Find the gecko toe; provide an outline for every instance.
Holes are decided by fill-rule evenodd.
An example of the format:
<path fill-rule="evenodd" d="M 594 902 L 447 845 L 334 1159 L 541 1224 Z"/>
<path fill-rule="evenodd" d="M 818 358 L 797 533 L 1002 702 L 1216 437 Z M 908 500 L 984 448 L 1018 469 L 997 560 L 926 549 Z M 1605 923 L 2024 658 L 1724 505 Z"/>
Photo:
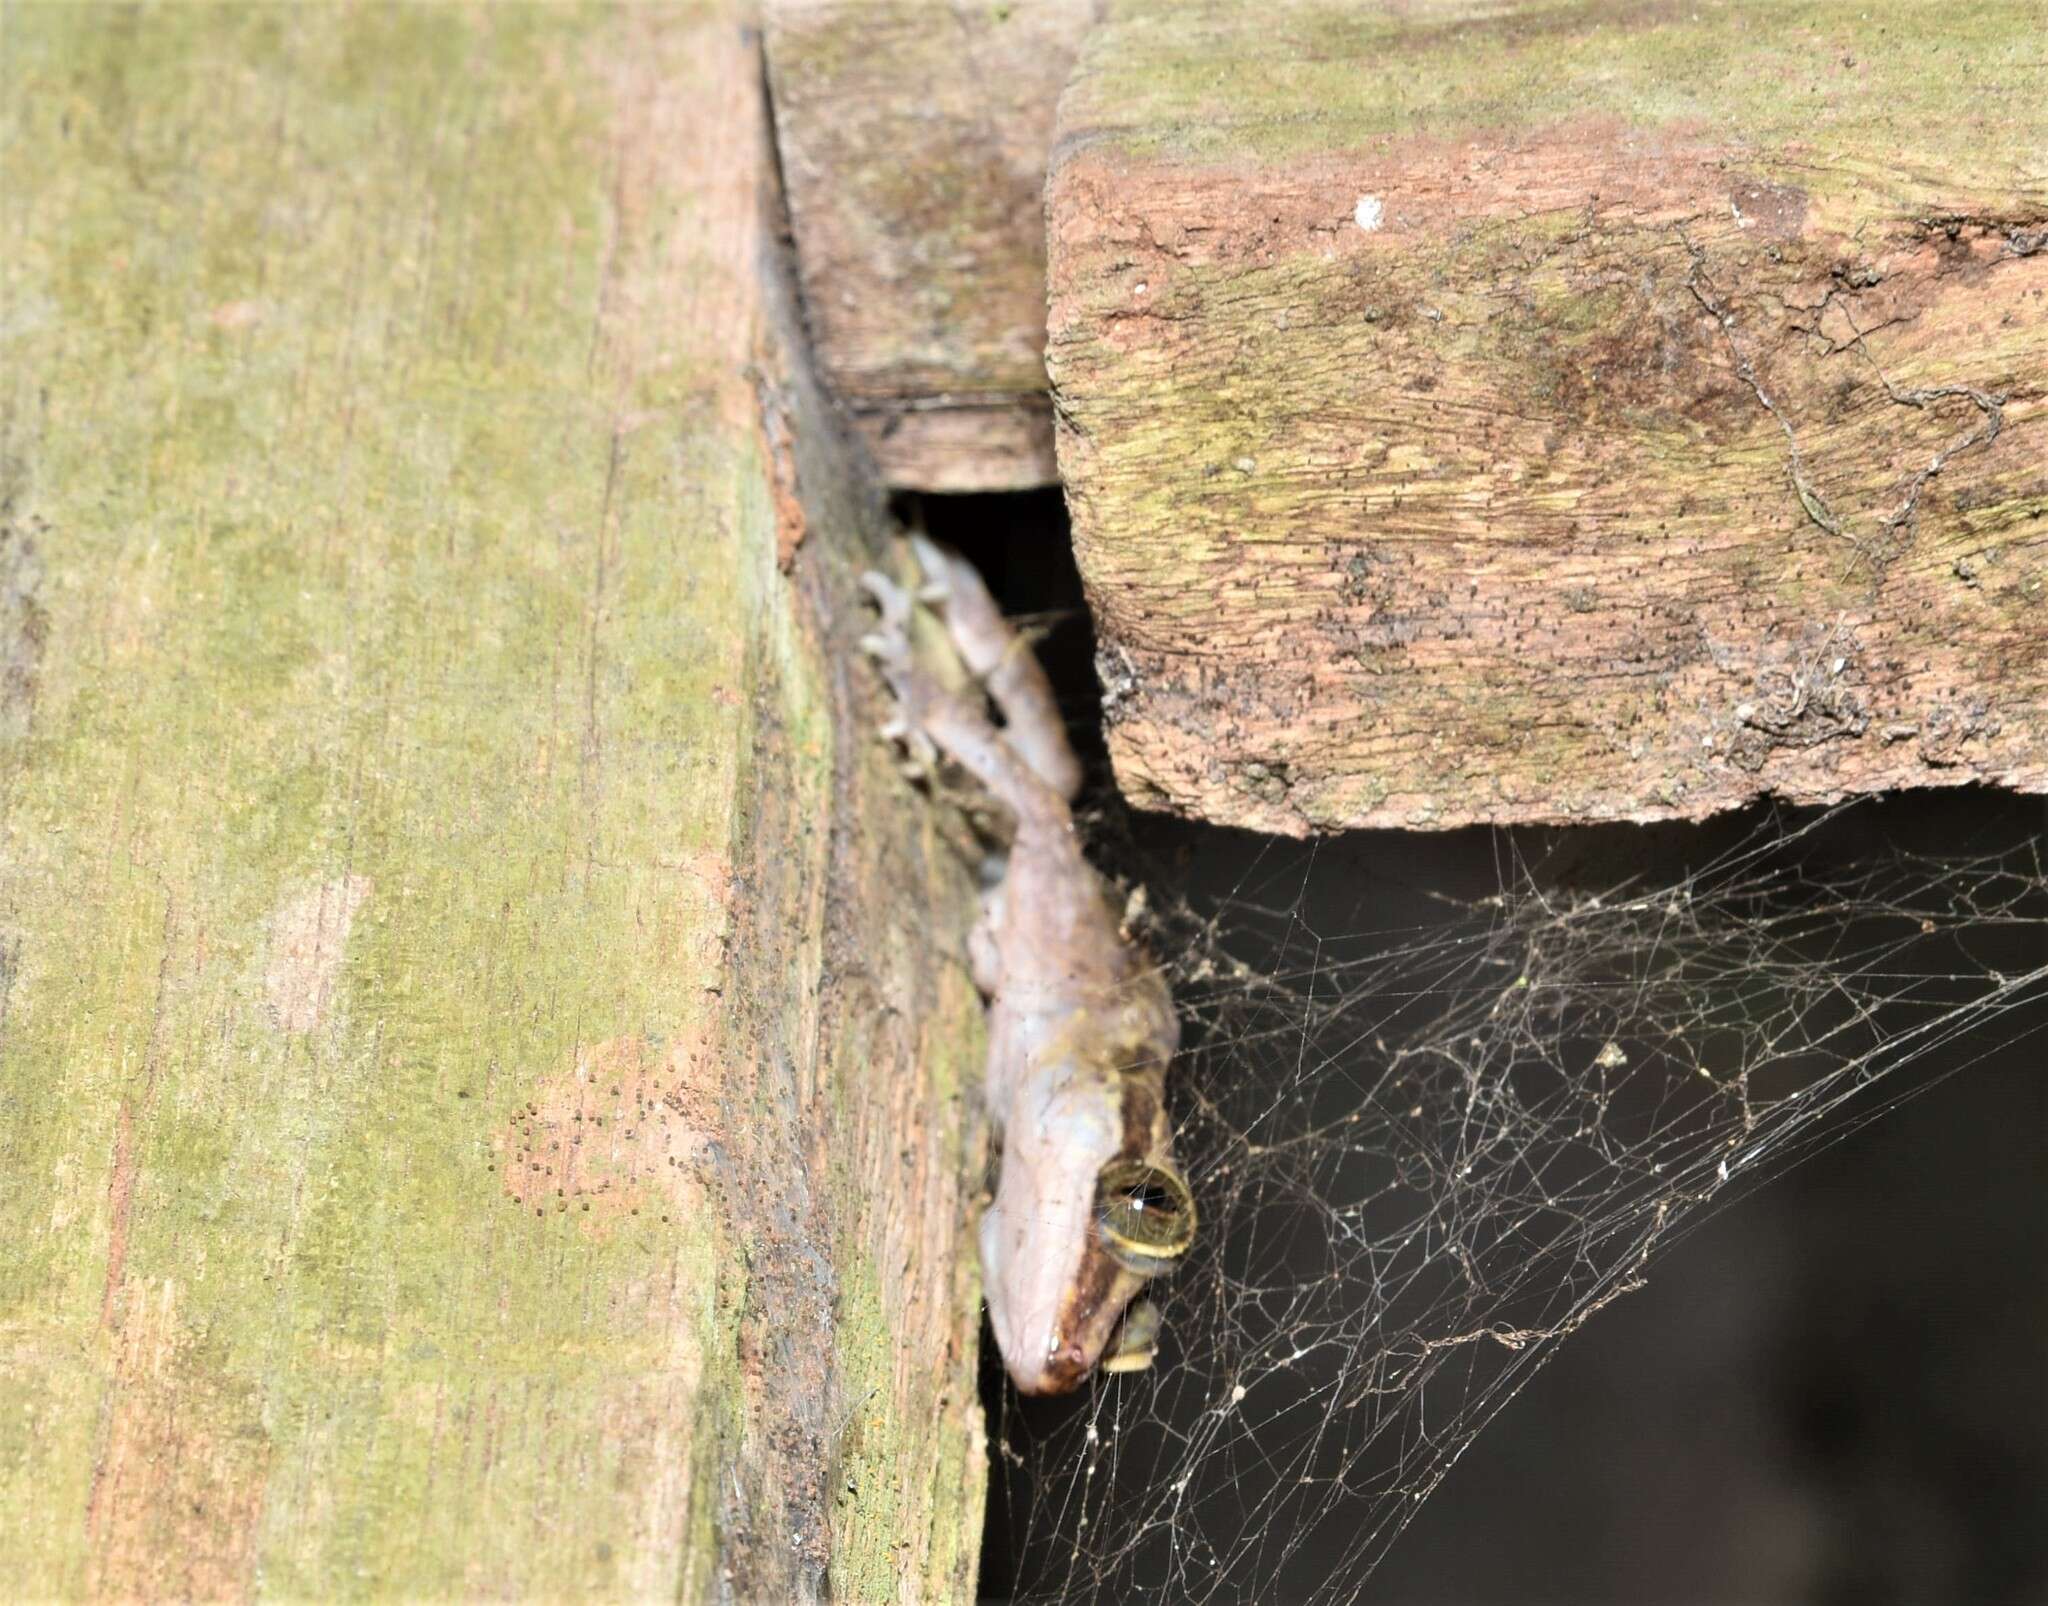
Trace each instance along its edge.
<path fill-rule="evenodd" d="M 945 552 L 927 537 L 913 533 L 909 539 L 921 572 L 921 579 L 915 590 L 916 600 L 934 608 L 941 608 L 953 595 Z"/>
<path fill-rule="evenodd" d="M 908 629 L 912 613 L 911 598 L 902 587 L 885 575 L 871 570 L 862 574 L 860 582 L 876 606 L 883 622 L 891 631 L 899 633 Z"/>
<path fill-rule="evenodd" d="M 909 542 L 926 582 L 944 589 L 948 583 L 950 575 L 950 558 L 946 550 L 927 536 L 920 533 L 910 533 Z"/>
<path fill-rule="evenodd" d="M 878 738 L 900 749 L 904 772 L 915 778 L 936 770 L 940 757 L 937 747 L 930 736 L 900 709 L 878 727 Z"/>

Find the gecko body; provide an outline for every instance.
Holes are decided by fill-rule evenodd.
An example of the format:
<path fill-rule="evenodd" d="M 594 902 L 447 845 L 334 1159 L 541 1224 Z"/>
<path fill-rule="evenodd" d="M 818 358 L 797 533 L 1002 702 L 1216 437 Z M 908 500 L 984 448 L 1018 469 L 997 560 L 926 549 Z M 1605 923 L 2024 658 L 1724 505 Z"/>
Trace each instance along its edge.
<path fill-rule="evenodd" d="M 1171 1269 L 1193 1241 L 1196 1207 L 1173 1158 L 1163 1079 L 1178 1041 L 1178 1024 L 1165 980 L 1122 930 L 1107 887 L 1083 854 L 1070 807 L 1082 779 L 1042 667 L 995 606 L 971 563 L 931 541 L 913 538 L 924 579 L 915 598 L 880 574 L 864 578 L 881 614 L 881 628 L 865 640 L 898 704 L 885 732 L 917 758 L 943 754 L 975 779 L 1015 823 L 1008 854 L 969 941 L 969 964 L 988 1005 L 987 1103 L 1001 1152 L 997 1186 L 980 1226 L 980 1252 L 991 1323 L 1008 1372 L 1022 1393 L 1062 1393 L 1076 1388 L 1094 1369 L 1129 1370 L 1149 1364 L 1158 1313 L 1138 1296 L 1151 1278 Z M 952 650 L 973 679 L 950 686 L 912 643 L 917 601 L 939 613 Z"/>

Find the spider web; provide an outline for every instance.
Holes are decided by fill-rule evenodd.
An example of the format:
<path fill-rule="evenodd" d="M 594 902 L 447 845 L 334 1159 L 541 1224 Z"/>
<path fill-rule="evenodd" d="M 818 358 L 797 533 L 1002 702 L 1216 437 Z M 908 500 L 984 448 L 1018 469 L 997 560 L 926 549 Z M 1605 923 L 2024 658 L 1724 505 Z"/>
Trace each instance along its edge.
<path fill-rule="evenodd" d="M 1348 1600 L 1475 1436 L 1574 1329 L 1643 1281 L 1657 1251 L 1709 1214 L 1917 1091 L 2017 1042 L 2048 1036 L 2048 874 L 2036 807 L 1978 851 L 1931 853 L 1887 839 L 1887 805 L 1864 803 L 1813 815 L 1767 814 L 1715 829 L 1498 835 L 1491 889 L 1427 895 L 1431 916 L 1371 928 L 1372 891 L 1345 841 L 1300 849 L 1241 837 L 1221 894 L 1187 893 L 1147 923 L 1154 952 L 1170 956 L 1187 1041 L 1170 1080 L 1180 1155 L 1203 1213 L 1191 1262 L 1152 1288 L 1166 1320 L 1160 1364 L 1149 1373 L 1103 1378 L 1066 1410 L 1006 1396 L 990 1423 L 1021 1599 Z M 1183 861 L 1147 868 L 1154 893 L 1186 879 Z M 1615 858 L 1657 863 L 1617 876 Z"/>

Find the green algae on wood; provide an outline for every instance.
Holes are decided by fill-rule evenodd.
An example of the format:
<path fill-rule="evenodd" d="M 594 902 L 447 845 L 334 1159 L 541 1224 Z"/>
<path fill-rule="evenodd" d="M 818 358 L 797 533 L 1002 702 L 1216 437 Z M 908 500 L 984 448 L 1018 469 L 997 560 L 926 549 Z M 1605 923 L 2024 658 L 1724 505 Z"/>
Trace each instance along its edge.
<path fill-rule="evenodd" d="M 0 1265 L 0 1573 L 34 1596 L 813 1596 L 852 1576 L 939 1596 L 968 1587 L 980 1514 L 968 1205 L 980 1128 L 952 1090 L 977 1051 L 978 1013 L 956 950 L 972 891 L 869 741 L 833 632 L 875 518 L 792 354 L 766 223 L 772 170 L 754 60 L 733 12 L 701 7 L 11 8 L 2 21 L 4 362 L 0 408 L 0 1106 L 7 1258 Z M 867 1462 L 894 1463 L 900 1530 L 880 1544 L 831 1481 L 856 1422 Z M 880 1292 L 844 1328 L 839 1285 Z M 909 1265 L 895 1222 L 921 1224 Z"/>
<path fill-rule="evenodd" d="M 1049 189 L 1051 372 L 1079 562 L 1096 612 L 1113 756 L 1124 790 L 1146 805 L 1287 833 L 1355 826 L 1698 816 L 1769 794 L 1814 801 L 1896 786 L 1981 782 L 2048 790 L 2048 166 L 2047 6 L 1575 3 L 1366 5 L 1125 0 L 1088 40 L 1063 104 Z"/>

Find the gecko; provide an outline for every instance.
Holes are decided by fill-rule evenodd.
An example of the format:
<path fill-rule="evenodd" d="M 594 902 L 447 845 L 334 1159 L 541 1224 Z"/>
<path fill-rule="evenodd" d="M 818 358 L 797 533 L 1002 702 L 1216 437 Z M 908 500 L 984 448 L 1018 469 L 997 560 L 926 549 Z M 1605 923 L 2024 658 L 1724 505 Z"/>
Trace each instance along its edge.
<path fill-rule="evenodd" d="M 968 964 L 987 1007 L 986 1105 L 999 1153 L 996 1187 L 978 1226 L 981 1268 L 991 1327 L 1009 1375 L 1022 1394 L 1070 1393 L 1095 1370 L 1132 1371 L 1151 1365 L 1161 1320 L 1144 1286 L 1179 1263 L 1194 1240 L 1198 1215 L 1188 1183 L 1174 1161 L 1163 1079 L 1180 1037 L 1169 989 L 1158 968 L 1124 932 L 1108 886 L 1084 855 L 1071 807 L 1083 781 L 1045 672 L 964 557 L 922 536 L 911 537 L 922 579 L 913 594 L 879 572 L 862 576 L 881 623 L 861 644 L 875 661 L 896 705 L 881 732 L 925 772 L 943 756 L 978 783 L 1012 825 L 1007 852 L 985 870 L 980 916 L 968 938 Z M 944 624 L 934 647 L 913 634 L 925 609 Z"/>

